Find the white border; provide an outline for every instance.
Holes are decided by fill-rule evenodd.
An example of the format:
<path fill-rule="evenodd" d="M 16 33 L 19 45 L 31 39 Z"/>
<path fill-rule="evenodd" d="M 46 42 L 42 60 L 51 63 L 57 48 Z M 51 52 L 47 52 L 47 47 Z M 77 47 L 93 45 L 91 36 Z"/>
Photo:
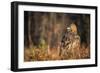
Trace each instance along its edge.
<path fill-rule="evenodd" d="M 78 65 L 93 64 L 95 64 L 95 10 L 93 9 L 89 10 L 91 9 L 72 8 L 69 8 L 65 7 L 67 8 L 55 7 L 39 6 L 33 6 L 35 5 L 30 6 L 24 5 L 19 5 L 18 8 L 18 17 L 19 15 L 18 19 L 19 23 L 18 21 L 18 34 L 19 32 L 18 39 L 19 37 L 18 42 L 19 40 L 18 45 L 19 45 L 18 48 L 18 68 L 30 68 L 43 67 L 58 66 L 62 66 L 67 65 L 65 66 Z M 49 12 L 57 12 L 72 13 L 80 13 L 91 14 L 90 22 L 91 26 L 91 30 L 90 28 L 91 34 L 91 41 L 90 39 L 91 43 L 90 45 L 91 49 L 90 51 L 91 58 L 89 59 L 71 60 L 65 60 L 61 61 L 63 60 L 57 61 L 42 61 L 38 62 L 40 61 L 32 62 L 24 62 L 24 11 L 34 11 Z"/>

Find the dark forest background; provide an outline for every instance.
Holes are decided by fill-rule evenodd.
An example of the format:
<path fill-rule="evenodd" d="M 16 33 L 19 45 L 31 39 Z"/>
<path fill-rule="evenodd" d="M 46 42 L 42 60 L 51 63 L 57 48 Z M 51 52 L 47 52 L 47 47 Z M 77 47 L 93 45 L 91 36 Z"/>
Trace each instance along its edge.
<path fill-rule="evenodd" d="M 70 13 L 72 14 L 68 13 L 57 13 L 51 12 L 53 13 L 45 12 L 31 12 L 25 11 L 24 14 L 25 17 L 24 18 L 25 22 L 24 20 L 24 41 L 25 47 L 29 47 L 30 43 L 32 45 L 38 46 L 41 40 L 42 41 L 44 40 L 47 44 L 51 44 L 52 48 L 54 46 L 52 45 L 57 45 L 61 40 L 61 38 L 63 34 L 63 31 L 67 28 L 65 28 L 66 26 L 72 24 L 70 23 L 75 23 L 78 29 L 78 34 L 80 35 L 81 39 L 81 43 L 86 43 L 87 45 L 90 44 L 90 15 L 88 14 L 74 14 Z"/>

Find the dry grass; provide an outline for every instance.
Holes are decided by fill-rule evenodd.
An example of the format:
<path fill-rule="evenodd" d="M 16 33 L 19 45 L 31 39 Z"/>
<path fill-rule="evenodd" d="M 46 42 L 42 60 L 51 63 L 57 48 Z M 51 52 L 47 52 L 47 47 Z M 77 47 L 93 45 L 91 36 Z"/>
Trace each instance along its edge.
<path fill-rule="evenodd" d="M 72 50 L 70 51 L 66 51 L 66 54 L 68 55 L 61 55 L 60 57 L 59 52 L 60 50 L 55 48 L 49 49 L 33 48 L 32 49 L 28 48 L 25 48 L 24 53 L 24 61 L 41 61 L 54 60 L 62 60 L 75 59 L 85 59 L 90 58 L 90 48 L 89 47 L 85 47 L 83 44 L 80 49 L 79 47 L 79 51 L 78 51 L 75 49 L 74 48 L 72 52 Z M 74 52 L 74 56 L 73 54 Z"/>

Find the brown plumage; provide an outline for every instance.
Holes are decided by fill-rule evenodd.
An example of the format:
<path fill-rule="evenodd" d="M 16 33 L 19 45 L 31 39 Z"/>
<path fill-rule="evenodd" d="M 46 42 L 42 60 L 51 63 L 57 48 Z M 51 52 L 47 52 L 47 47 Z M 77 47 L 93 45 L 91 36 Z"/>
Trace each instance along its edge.
<path fill-rule="evenodd" d="M 77 33 L 77 29 L 76 25 L 72 23 L 68 28 L 67 26 L 66 33 L 65 31 L 63 38 L 62 36 L 61 47 L 61 51 L 60 55 L 62 56 L 62 59 L 76 59 L 80 57 L 79 51 L 80 45 L 80 37 Z"/>

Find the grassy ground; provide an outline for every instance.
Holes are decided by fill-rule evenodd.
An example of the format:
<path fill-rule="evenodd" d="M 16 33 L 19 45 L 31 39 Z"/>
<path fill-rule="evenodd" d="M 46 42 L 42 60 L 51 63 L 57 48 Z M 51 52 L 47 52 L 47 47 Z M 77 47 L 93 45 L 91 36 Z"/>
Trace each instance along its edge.
<path fill-rule="evenodd" d="M 76 59 L 85 59 L 90 58 L 90 49 L 91 48 L 82 46 L 79 50 L 78 52 L 77 50 L 75 54 L 79 54 L 81 56 L 79 57 L 76 55 L 72 56 L 74 52 L 70 51 L 67 52 L 66 50 L 66 55 L 59 55 L 59 50 L 58 52 L 56 48 L 50 49 L 49 48 L 49 52 L 48 49 L 45 49 L 41 48 L 43 49 L 39 48 L 30 48 L 32 49 L 28 48 L 25 48 L 24 53 L 24 59 L 25 63 L 27 61 L 42 61 L 55 60 L 61 60 L 65 59 L 63 60 Z M 75 48 L 74 51 L 76 50 Z M 62 53 L 61 52 L 61 54 L 62 54 Z"/>

